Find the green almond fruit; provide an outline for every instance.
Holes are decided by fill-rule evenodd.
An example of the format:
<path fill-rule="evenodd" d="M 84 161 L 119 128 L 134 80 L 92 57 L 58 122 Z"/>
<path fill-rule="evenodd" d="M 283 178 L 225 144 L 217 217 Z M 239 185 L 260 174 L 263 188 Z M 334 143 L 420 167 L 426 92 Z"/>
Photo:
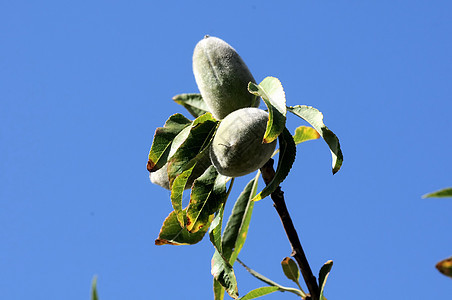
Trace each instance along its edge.
<path fill-rule="evenodd" d="M 235 177 L 243 176 L 259 169 L 271 158 L 276 146 L 276 140 L 270 143 L 263 143 L 263 138 L 266 130 L 266 126 L 268 119 L 268 113 L 258 108 L 244 108 L 235 111 L 224 118 L 221 122 L 213 139 L 210 151 L 210 158 L 213 164 L 219 173 L 226 176 Z"/>
<path fill-rule="evenodd" d="M 214 37 L 206 36 L 195 46 L 193 57 L 193 68 L 194 76 L 202 97 L 206 103 L 214 117 L 220 120 L 224 118 L 233 111 L 247 107 L 259 107 L 260 98 L 248 92 L 248 83 L 251 82 L 255 83 L 253 76 L 244 62 L 235 49 L 221 39 Z"/>

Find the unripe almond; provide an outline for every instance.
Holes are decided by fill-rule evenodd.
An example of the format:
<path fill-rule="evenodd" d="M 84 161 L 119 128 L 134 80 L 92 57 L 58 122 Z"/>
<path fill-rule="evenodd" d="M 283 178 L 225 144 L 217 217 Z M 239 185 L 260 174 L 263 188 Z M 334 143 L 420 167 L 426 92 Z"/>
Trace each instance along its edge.
<path fill-rule="evenodd" d="M 248 107 L 255 107 L 259 106 L 260 99 L 254 95 L 250 94 L 247 89 L 249 81 L 255 83 L 253 76 L 244 62 L 235 49 L 221 39 L 214 37 L 207 36 L 196 45 L 193 56 L 193 70 L 196 82 L 203 98 L 213 115 L 217 119 L 222 119 L 232 112 L 238 109 Z"/>
<path fill-rule="evenodd" d="M 266 126 L 268 118 L 268 113 L 258 108 L 245 108 L 234 111 L 221 121 L 211 145 L 210 152 L 210 156 L 212 163 L 220 174 L 232 177 L 236 177 L 245 175 L 257 170 L 265 164 L 270 158 L 276 147 L 276 140 L 267 144 L 263 144 L 263 138 L 266 130 Z"/>

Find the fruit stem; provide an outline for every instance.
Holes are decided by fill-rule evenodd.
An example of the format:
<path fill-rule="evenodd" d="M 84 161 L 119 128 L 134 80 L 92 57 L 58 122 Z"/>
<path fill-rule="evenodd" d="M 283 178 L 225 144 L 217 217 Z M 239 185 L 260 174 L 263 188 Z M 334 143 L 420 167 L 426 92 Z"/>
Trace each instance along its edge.
<path fill-rule="evenodd" d="M 291 257 L 294 257 L 298 264 L 307 287 L 310 293 L 306 298 L 306 300 L 319 300 L 320 296 L 320 293 L 316 278 L 313 274 L 302 247 L 296 230 L 294 226 L 284 199 L 284 194 L 279 185 L 278 188 L 271 194 L 271 198 L 274 202 L 274 206 L 281 220 L 292 249 Z M 270 159 L 260 170 L 264 181 L 267 185 L 271 182 L 275 175 L 275 171 L 273 167 L 274 159 Z"/>

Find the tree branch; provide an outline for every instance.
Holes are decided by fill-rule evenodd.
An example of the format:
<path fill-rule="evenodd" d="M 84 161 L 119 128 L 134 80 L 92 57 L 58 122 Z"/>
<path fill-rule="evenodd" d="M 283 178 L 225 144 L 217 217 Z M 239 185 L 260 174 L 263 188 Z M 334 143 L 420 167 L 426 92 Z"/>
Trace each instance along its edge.
<path fill-rule="evenodd" d="M 280 218 L 292 248 L 292 252 L 291 256 L 295 258 L 300 268 L 303 277 L 310 294 L 306 299 L 319 300 L 320 293 L 316 278 L 313 274 L 302 247 L 297 233 L 284 200 L 284 194 L 279 186 L 270 196 L 274 203 L 274 206 Z M 267 186 L 271 182 L 275 175 L 275 171 L 273 167 L 273 159 L 270 159 L 260 170 L 262 174 L 262 178 Z"/>

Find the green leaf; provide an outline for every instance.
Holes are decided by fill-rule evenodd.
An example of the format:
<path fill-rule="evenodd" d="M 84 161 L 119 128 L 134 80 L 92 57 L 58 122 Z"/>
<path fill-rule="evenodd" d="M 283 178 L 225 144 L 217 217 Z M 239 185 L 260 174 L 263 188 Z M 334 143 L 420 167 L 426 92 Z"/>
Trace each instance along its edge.
<path fill-rule="evenodd" d="M 273 193 L 280 184 L 287 176 L 292 166 L 295 159 L 296 151 L 296 146 L 294 142 L 293 138 L 289 131 L 285 128 L 283 132 L 279 137 L 280 152 L 279 156 L 277 169 L 275 175 L 273 179 L 258 195 L 254 197 L 253 201 L 258 201 Z"/>
<path fill-rule="evenodd" d="M 229 262 L 224 259 L 216 248 L 212 259 L 212 263 L 211 272 L 213 276 L 218 282 L 226 291 L 234 299 L 238 298 L 238 291 L 236 278 L 232 267 Z"/>
<path fill-rule="evenodd" d="M 238 300 L 248 300 L 258 298 L 272 293 L 276 291 L 278 291 L 278 287 L 274 286 L 269 286 L 265 287 L 261 287 L 253 290 L 246 294 L 245 296 L 238 298 Z"/>
<path fill-rule="evenodd" d="M 206 113 L 193 121 L 193 124 L 187 137 L 174 153 L 168 160 L 168 175 L 171 187 L 175 178 L 184 171 L 192 167 L 197 162 L 201 160 L 209 149 L 208 148 L 218 123 L 211 115 L 210 113 Z"/>
<path fill-rule="evenodd" d="M 97 285 L 97 276 L 95 276 L 92 281 L 91 296 L 91 300 L 98 300 Z"/>
<path fill-rule="evenodd" d="M 222 253 L 221 234 L 222 229 L 222 225 L 224 209 L 224 204 L 221 204 L 217 214 L 216 215 L 212 222 L 210 226 L 209 233 L 210 239 L 212 243 L 219 252 Z"/>
<path fill-rule="evenodd" d="M 209 111 L 209 109 L 202 97 L 201 94 L 189 93 L 185 93 L 187 94 L 180 94 L 173 97 L 173 101 L 185 107 L 192 116 L 196 118 L 200 116 Z"/>
<path fill-rule="evenodd" d="M 185 227 L 184 220 L 185 222 L 185 217 L 182 208 L 183 193 L 188 180 L 195 166 L 185 171 L 181 175 L 177 176 L 173 183 L 171 190 L 171 196 L 170 196 L 173 208 L 176 214 L 178 220 L 182 228 Z"/>
<path fill-rule="evenodd" d="M 449 258 L 444 260 L 443 260 L 436 264 L 436 268 L 443 274 L 449 277 L 452 277 L 452 257 Z"/>
<path fill-rule="evenodd" d="M 149 154 L 147 166 L 147 170 L 150 172 L 156 171 L 165 165 L 172 142 L 175 137 L 186 127 L 192 122 L 180 114 L 176 114 L 171 116 L 165 123 L 164 127 L 160 127 L 156 129 L 153 142 Z"/>
<path fill-rule="evenodd" d="M 333 261 L 331 260 L 329 260 L 323 265 L 319 272 L 319 282 L 320 292 L 320 296 L 319 300 L 326 300 L 326 298 L 324 296 L 324 290 L 327 278 L 330 272 L 333 265 Z"/>
<path fill-rule="evenodd" d="M 322 137 L 328 145 L 330 149 L 332 156 L 332 165 L 333 175 L 340 170 L 343 161 L 343 157 L 339 141 L 337 137 L 323 122 L 323 114 L 315 108 L 309 106 L 303 105 L 298 105 L 293 107 L 287 107 L 288 111 L 289 111 L 298 116 L 306 121 L 315 128 L 315 129 Z"/>
<path fill-rule="evenodd" d="M 246 239 L 250 221 L 254 205 L 252 199 L 256 194 L 258 181 L 260 173 L 260 171 L 246 186 L 235 203 L 225 228 L 222 239 L 222 244 L 223 254 L 226 259 L 228 259 L 231 264 L 234 264 L 235 260 L 240 252 Z"/>
<path fill-rule="evenodd" d="M 430 193 L 423 195 L 422 198 L 430 198 L 435 197 L 439 198 L 446 197 L 452 197 L 452 188 L 446 188 L 441 190 L 440 190 Z"/>
<path fill-rule="evenodd" d="M 218 281 L 214 278 L 213 291 L 214 289 L 214 300 L 223 300 L 224 298 L 224 294 L 225 290 Z"/>
<path fill-rule="evenodd" d="M 187 211 L 187 229 L 191 232 L 196 232 L 202 228 L 208 226 L 210 216 L 217 212 L 226 199 L 227 192 L 226 189 L 226 184 L 229 177 L 218 174 L 214 166 L 210 166 L 199 178 L 195 180 L 192 189 L 190 202 Z"/>
<path fill-rule="evenodd" d="M 283 271 L 287 278 L 293 281 L 298 285 L 299 284 L 299 280 L 300 274 L 298 267 L 294 260 L 288 257 L 285 257 L 281 263 L 283 270 Z"/>
<path fill-rule="evenodd" d="M 285 292 L 285 291 L 290 292 L 302 297 L 303 299 L 307 296 L 304 292 L 304 291 L 293 288 L 285 287 L 271 280 L 259 273 L 250 268 L 246 265 L 239 259 L 237 257 L 237 260 L 251 275 L 265 283 L 271 286 L 277 286 L 280 291 Z"/>
<path fill-rule="evenodd" d="M 190 245 L 195 244 L 201 241 L 207 231 L 209 226 L 206 226 L 195 233 L 191 233 L 185 228 L 181 227 L 176 214 L 173 210 L 165 220 L 162 227 L 158 237 L 155 241 L 155 245 L 163 245 L 167 244 L 174 245 Z M 210 221 L 214 218 L 212 216 L 209 221 Z M 186 212 L 186 210 L 183 211 Z"/>
<path fill-rule="evenodd" d="M 320 138 L 320 135 L 314 128 L 306 126 L 298 126 L 300 127 L 296 128 L 294 136 L 293 136 L 295 144 L 297 145 L 303 142 L 311 140 Z"/>
<path fill-rule="evenodd" d="M 268 109 L 269 117 L 265 134 L 263 139 L 264 143 L 270 143 L 276 139 L 283 131 L 285 127 L 286 117 L 286 100 L 284 91 L 280 81 L 274 77 L 267 77 L 258 85 L 250 82 L 248 86 L 249 92 L 262 98 Z"/>

